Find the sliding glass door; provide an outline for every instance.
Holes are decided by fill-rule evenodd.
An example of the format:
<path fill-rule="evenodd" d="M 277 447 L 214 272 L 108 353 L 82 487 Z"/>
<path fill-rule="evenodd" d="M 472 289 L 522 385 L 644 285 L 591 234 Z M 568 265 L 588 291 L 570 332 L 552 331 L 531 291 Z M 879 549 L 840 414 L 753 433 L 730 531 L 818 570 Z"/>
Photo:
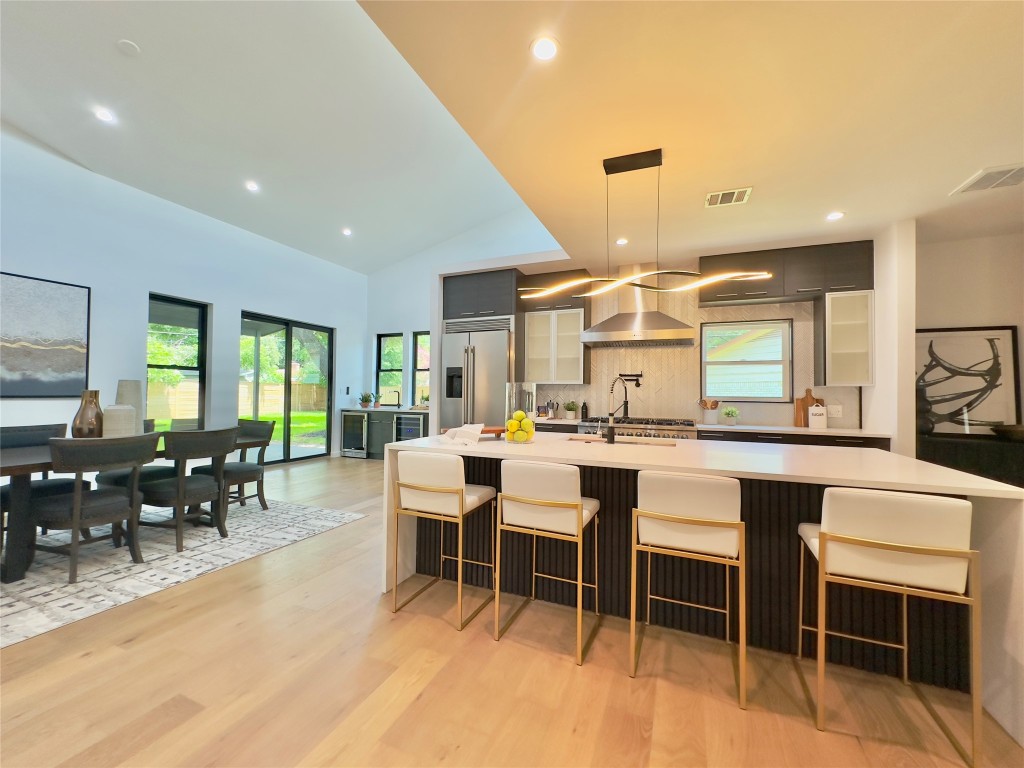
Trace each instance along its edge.
<path fill-rule="evenodd" d="M 332 381 L 333 333 L 330 329 L 251 313 L 242 313 L 240 348 L 239 417 L 275 421 L 274 435 L 266 455 L 267 461 L 285 461 L 328 454 L 330 445 L 330 425 Z"/>

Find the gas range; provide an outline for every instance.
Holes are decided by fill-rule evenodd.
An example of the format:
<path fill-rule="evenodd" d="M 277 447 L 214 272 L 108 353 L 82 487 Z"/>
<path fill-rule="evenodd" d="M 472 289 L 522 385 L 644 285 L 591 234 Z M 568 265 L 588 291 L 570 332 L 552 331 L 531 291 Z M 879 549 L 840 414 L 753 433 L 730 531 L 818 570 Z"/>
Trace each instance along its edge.
<path fill-rule="evenodd" d="M 615 419 L 615 432 L 617 436 L 629 436 L 680 439 L 697 439 L 697 432 L 694 420 L 690 419 L 671 419 L 627 417 Z M 578 429 L 578 434 L 594 434 L 603 433 L 609 421 L 608 417 L 596 417 L 579 422 Z"/>

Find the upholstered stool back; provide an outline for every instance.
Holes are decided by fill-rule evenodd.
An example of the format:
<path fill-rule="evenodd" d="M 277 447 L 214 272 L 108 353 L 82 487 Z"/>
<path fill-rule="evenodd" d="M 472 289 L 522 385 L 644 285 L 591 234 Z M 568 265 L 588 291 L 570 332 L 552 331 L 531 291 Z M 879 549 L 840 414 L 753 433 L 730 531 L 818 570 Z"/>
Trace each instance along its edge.
<path fill-rule="evenodd" d="M 644 470 L 638 474 L 638 496 L 637 507 L 642 510 L 683 517 L 734 522 L 740 520 L 740 482 L 733 478 L 660 472 Z M 638 520 L 638 539 L 640 544 L 711 554 L 733 558 L 737 557 L 739 546 L 738 532 L 734 529 L 709 527 L 661 520 L 640 516 Z"/>

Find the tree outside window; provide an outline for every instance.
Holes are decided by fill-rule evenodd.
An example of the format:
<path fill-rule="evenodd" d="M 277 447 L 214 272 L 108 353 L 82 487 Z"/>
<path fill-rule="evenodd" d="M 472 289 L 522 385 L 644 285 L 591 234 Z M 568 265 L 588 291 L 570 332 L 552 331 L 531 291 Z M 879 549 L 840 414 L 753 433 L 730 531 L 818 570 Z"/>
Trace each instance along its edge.
<path fill-rule="evenodd" d="M 416 332 L 413 334 L 415 359 L 414 363 L 414 403 L 425 403 L 429 401 L 430 387 L 430 332 Z"/>
<path fill-rule="evenodd" d="M 376 393 L 379 397 L 382 404 L 394 405 L 401 403 L 404 386 L 403 370 L 404 352 L 404 339 L 403 334 L 378 334 L 377 339 Z"/>
<path fill-rule="evenodd" d="M 204 421 L 206 306 L 201 304 L 153 295 L 150 299 L 147 345 L 147 409 L 146 418 L 153 419 L 157 430 L 167 430 L 174 426 L 178 428 L 202 428 Z"/>

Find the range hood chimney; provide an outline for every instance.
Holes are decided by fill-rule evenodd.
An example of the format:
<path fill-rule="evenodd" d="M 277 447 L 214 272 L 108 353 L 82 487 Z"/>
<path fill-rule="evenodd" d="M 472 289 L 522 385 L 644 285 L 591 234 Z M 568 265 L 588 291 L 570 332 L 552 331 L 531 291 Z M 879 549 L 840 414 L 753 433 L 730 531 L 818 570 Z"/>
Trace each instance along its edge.
<path fill-rule="evenodd" d="M 694 346 L 697 331 L 692 327 L 656 309 L 657 293 L 626 285 L 608 296 L 618 301 L 617 312 L 610 317 L 592 326 L 581 334 L 581 342 L 591 347 L 676 346 Z M 636 274 L 640 269 L 629 268 L 627 274 Z"/>
<path fill-rule="evenodd" d="M 663 346 L 693 346 L 696 334 L 694 328 L 657 310 L 657 293 L 625 284 L 608 296 L 618 302 L 616 313 L 581 333 L 581 343 L 591 347 Z M 658 216 L 660 220 L 660 167 L 662 163 L 662 150 L 658 149 L 604 160 L 605 176 L 658 167 Z M 620 269 L 620 278 L 652 270 L 631 266 Z M 655 245 L 658 237 L 659 220 L 655 229 Z M 655 263 L 653 267 L 656 271 L 659 265 Z M 609 231 L 605 237 L 610 240 Z"/>

